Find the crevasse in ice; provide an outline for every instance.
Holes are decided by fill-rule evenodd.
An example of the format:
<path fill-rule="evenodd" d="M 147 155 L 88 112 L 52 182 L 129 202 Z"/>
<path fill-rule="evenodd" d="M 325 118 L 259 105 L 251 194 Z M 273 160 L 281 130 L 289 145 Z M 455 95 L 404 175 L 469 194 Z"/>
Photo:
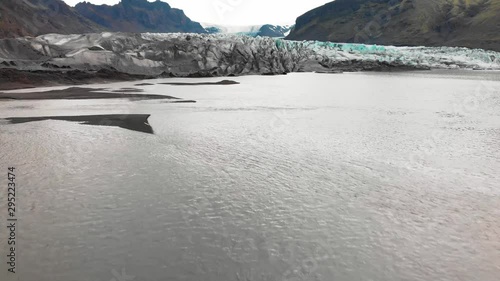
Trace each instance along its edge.
<path fill-rule="evenodd" d="M 277 50 L 288 52 L 293 51 L 315 56 L 316 58 L 323 57 L 333 61 L 338 61 L 359 60 L 363 61 L 396 62 L 411 66 L 421 66 L 433 68 L 453 68 L 500 69 L 500 53 L 485 50 L 456 47 L 403 47 L 357 44 L 313 41 L 293 41 L 261 37 L 254 38 L 234 35 L 216 35 L 192 35 L 199 38 L 203 38 L 214 43 L 224 43 L 229 41 L 238 42 L 244 42 L 244 44 L 252 46 L 256 45 L 269 48 L 269 41 L 274 41 L 273 47 Z M 151 40 L 167 40 L 177 38 L 183 34 L 157 34 L 145 33 L 142 36 Z"/>

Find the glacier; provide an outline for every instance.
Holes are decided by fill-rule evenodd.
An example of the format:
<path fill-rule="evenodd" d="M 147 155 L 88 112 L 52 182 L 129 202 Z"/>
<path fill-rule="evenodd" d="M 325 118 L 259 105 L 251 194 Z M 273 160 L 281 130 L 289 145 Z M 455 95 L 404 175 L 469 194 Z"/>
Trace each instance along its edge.
<path fill-rule="evenodd" d="M 500 70 L 500 53 L 478 49 L 443 47 L 401 47 L 310 41 L 290 41 L 282 39 L 225 34 L 149 33 L 106 33 L 100 33 L 67 35 L 49 34 L 36 37 L 26 37 L 0 40 L 0 68 L 12 68 L 24 71 L 60 71 L 77 70 L 90 72 L 105 69 L 136 75 L 162 75 L 184 77 L 229 76 L 256 74 L 283 74 L 291 72 L 325 72 L 430 69 L 467 69 Z"/>
<path fill-rule="evenodd" d="M 264 24 L 258 25 L 238 26 L 222 25 L 206 23 L 200 23 L 205 29 L 209 34 L 225 34 L 244 35 L 254 37 L 260 36 L 265 37 L 284 38 L 290 33 L 292 28 L 295 25 L 280 25 Z"/>
<path fill-rule="evenodd" d="M 217 32 L 212 32 L 210 33 L 219 34 L 226 34 L 247 35 L 252 37 L 256 36 L 259 31 L 262 27 L 264 25 L 259 25 L 237 26 L 231 26 L 215 24 L 201 22 L 200 24 L 206 29 L 217 30 Z"/>

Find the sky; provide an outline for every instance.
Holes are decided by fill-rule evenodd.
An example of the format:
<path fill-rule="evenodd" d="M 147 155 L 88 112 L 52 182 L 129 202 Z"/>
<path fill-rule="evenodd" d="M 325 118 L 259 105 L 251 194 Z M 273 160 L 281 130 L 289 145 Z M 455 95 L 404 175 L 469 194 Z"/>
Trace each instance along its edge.
<path fill-rule="evenodd" d="M 199 22 L 233 26 L 246 25 L 271 24 L 294 24 L 297 17 L 312 9 L 332 1 L 333 0 L 309 0 L 305 1 L 289 0 L 164 0 L 172 6 L 172 7 L 182 9 L 190 19 Z M 103 4 L 112 5 L 119 2 L 119 0 L 85 0 L 94 4 Z M 84 0 L 64 0 L 69 6 L 74 6 L 78 3 Z M 154 0 L 147 0 L 151 2 Z"/>

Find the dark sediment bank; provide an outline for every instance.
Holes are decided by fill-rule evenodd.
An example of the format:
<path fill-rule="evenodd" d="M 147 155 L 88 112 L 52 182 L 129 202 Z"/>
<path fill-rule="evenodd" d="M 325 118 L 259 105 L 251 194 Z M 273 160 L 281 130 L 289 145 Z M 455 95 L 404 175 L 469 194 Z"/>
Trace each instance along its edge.
<path fill-rule="evenodd" d="M 63 99 L 70 100 L 93 99 L 120 99 L 141 100 L 164 99 L 179 100 L 179 99 L 171 96 L 147 94 L 130 94 L 111 92 L 102 92 L 106 89 L 102 88 L 96 89 L 92 88 L 74 87 L 61 90 L 55 90 L 43 92 L 15 93 L 0 93 L 0 100 L 44 100 Z M 128 89 L 128 92 L 141 92 L 142 90 L 138 89 L 136 90 Z M 125 92 L 124 90 L 119 92 Z"/>
<path fill-rule="evenodd" d="M 56 86 L 93 84 L 143 80 L 163 78 L 171 78 L 175 77 L 184 78 L 193 78 L 189 76 L 174 76 L 170 74 L 163 74 L 154 76 L 146 75 L 134 75 L 112 70 L 104 69 L 97 71 L 65 70 L 61 71 L 57 70 L 50 71 L 44 70 L 36 70 L 32 71 L 26 70 L 20 70 L 12 68 L 0 68 L 0 91 L 30 88 Z M 168 85 L 234 85 L 240 83 L 233 81 L 226 80 L 215 83 L 161 83 Z M 128 88 L 113 91 L 116 92 L 141 92 L 144 90 Z M 153 86 L 156 84 L 150 83 L 139 83 L 134 86 Z M 196 77 L 217 77 L 209 74 L 200 75 Z"/>
<path fill-rule="evenodd" d="M 196 101 L 192 100 L 177 100 L 179 101 L 167 102 L 170 103 L 197 103 Z"/>
<path fill-rule="evenodd" d="M 350 61 L 338 62 L 330 68 L 334 71 L 339 72 L 360 72 L 364 71 L 373 72 L 394 72 L 415 71 L 430 70 L 430 67 L 408 65 L 403 63 L 395 62 L 373 61 L 351 60 Z"/>
<path fill-rule="evenodd" d="M 223 81 L 215 82 L 208 82 L 190 83 L 184 83 L 180 82 L 176 83 L 160 83 L 158 84 L 166 85 L 185 86 L 191 86 L 210 85 L 236 85 L 241 83 L 235 81 L 229 80 L 221 80 Z"/>
<path fill-rule="evenodd" d="M 52 120 L 66 121 L 77 122 L 85 125 L 106 126 L 117 127 L 125 129 L 144 133 L 153 134 L 154 132 L 148 122 L 149 114 L 119 114 L 117 115 L 101 115 L 79 116 L 58 116 L 36 117 L 5 118 L 12 124 L 20 124 L 24 123 L 41 121 Z"/>
<path fill-rule="evenodd" d="M 120 72 L 115 70 L 103 69 L 96 71 L 66 70 L 22 70 L 11 68 L 0 68 L 0 90 L 13 90 L 17 89 L 56 86 L 71 85 L 79 85 L 143 80 L 163 78 L 202 78 L 219 77 L 223 76 L 201 71 L 195 72 L 187 75 L 167 73 L 163 73 L 159 75 L 136 75 Z M 411 66 L 393 63 L 375 62 L 353 61 L 339 63 L 336 65 L 316 65 L 308 71 L 297 70 L 297 72 L 339 73 L 346 72 L 371 71 L 392 72 L 422 70 L 429 70 L 429 68 L 420 66 Z M 219 82 L 183 83 L 159 83 L 164 85 L 187 86 L 212 85 L 236 85 L 240 83 L 229 80 L 224 80 Z M 153 83 L 139 83 L 134 86 L 153 86 Z M 227 76 L 257 75 L 254 73 L 237 75 L 232 74 Z M 287 73 L 277 72 L 272 75 L 284 75 Z M 117 92 L 131 92 L 131 90 L 117 90 Z M 268 73 L 260 75 L 271 75 Z"/>
<path fill-rule="evenodd" d="M 104 83 L 150 79 L 156 77 L 145 75 L 136 75 L 119 72 L 114 70 L 102 69 L 98 71 L 64 70 L 22 70 L 11 68 L 0 68 L 0 90 L 10 90 L 28 88 L 67 85 L 77 85 L 97 83 Z"/>
<path fill-rule="evenodd" d="M 144 90 L 143 89 L 131 88 L 120 88 L 122 89 L 117 89 L 112 91 L 112 92 L 117 93 L 133 93 L 144 92 Z"/>

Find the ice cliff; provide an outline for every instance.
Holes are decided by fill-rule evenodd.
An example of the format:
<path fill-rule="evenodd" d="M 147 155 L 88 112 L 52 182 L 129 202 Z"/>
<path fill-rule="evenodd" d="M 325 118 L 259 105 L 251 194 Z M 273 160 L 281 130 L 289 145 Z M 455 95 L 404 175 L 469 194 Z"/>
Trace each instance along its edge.
<path fill-rule="evenodd" d="M 419 47 L 400 47 L 335 43 L 312 41 L 290 41 L 279 39 L 218 34 L 196 34 L 174 33 L 164 34 L 140 33 L 96 33 L 81 35 L 66 35 L 50 34 L 37 37 L 28 37 L 0 40 L 0 67 L 27 70 L 63 71 L 70 70 L 95 71 L 103 69 L 109 69 L 131 74 L 185 76 L 223 76 L 253 74 L 278 74 L 290 72 L 317 72 L 402 69 L 451 68 L 486 69 L 500 70 L 500 53 L 475 49 L 443 47 L 439 48 Z"/>

